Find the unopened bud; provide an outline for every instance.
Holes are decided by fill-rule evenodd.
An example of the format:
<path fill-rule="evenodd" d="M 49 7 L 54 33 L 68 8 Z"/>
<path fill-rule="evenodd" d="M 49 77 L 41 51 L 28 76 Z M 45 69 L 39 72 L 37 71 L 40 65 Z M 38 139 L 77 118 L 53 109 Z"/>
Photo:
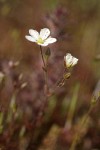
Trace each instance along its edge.
<path fill-rule="evenodd" d="M 21 73 L 18 78 L 20 80 L 22 80 L 23 76 L 23 74 Z"/>
<path fill-rule="evenodd" d="M 8 64 L 9 66 L 10 67 L 13 68 L 11 67 L 16 67 L 21 63 L 19 61 L 13 62 L 11 59 L 11 62 L 10 60 Z"/>
<path fill-rule="evenodd" d="M 67 74 L 66 72 L 63 76 L 65 80 L 66 79 L 70 78 L 71 74 L 69 71 Z"/>
<path fill-rule="evenodd" d="M 48 47 L 45 53 L 45 56 L 48 57 L 51 55 L 50 47 L 49 49 Z"/>
<path fill-rule="evenodd" d="M 21 85 L 21 89 L 25 88 L 27 86 L 27 82 L 25 82 Z"/>
<path fill-rule="evenodd" d="M 74 57 L 69 53 L 67 53 L 65 57 L 64 55 L 64 60 L 65 66 L 66 68 L 70 68 L 74 66 L 78 63 L 78 59 Z"/>

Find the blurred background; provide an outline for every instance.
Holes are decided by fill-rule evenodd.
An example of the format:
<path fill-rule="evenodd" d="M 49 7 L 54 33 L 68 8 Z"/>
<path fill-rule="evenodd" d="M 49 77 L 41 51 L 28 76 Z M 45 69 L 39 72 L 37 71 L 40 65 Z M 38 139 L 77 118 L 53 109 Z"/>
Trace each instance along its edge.
<path fill-rule="evenodd" d="M 12 149 L 20 150 L 73 150 L 100 150 L 100 104 L 98 96 L 98 92 L 100 91 L 100 0 L 28 0 L 0 0 L 0 150 L 14 150 Z M 25 39 L 25 35 L 28 35 L 29 28 L 39 31 L 43 28 L 49 28 L 53 37 L 57 38 L 57 42 L 50 45 L 51 55 L 49 59 L 48 70 L 49 81 L 48 82 L 50 90 L 56 82 L 62 75 L 64 67 L 64 56 L 66 53 L 70 53 L 80 60 L 73 70 L 71 77 L 66 82 L 64 86 L 59 88 L 54 88 L 54 94 L 50 96 L 47 105 L 45 105 L 43 90 L 44 86 L 44 76 L 42 68 L 42 63 L 39 46 L 34 43 L 30 42 Z M 94 95 L 97 103 L 89 114 L 88 113 L 92 97 Z M 75 141 L 76 133 L 79 133 L 79 139 Z M 84 125 L 81 123 L 85 116 L 86 118 Z M 48 47 L 44 47 L 43 49 L 44 53 Z"/>

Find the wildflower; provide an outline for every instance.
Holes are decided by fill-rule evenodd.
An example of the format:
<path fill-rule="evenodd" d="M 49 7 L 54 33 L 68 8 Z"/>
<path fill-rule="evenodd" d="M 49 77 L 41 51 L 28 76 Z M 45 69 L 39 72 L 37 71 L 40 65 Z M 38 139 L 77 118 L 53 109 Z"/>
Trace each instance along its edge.
<path fill-rule="evenodd" d="M 37 44 L 42 46 L 46 46 L 57 41 L 57 39 L 56 38 L 52 38 L 50 35 L 50 30 L 47 28 L 43 28 L 45 29 L 41 29 L 39 34 L 36 30 L 30 29 L 29 32 L 30 35 L 26 35 L 25 38 L 30 41 L 32 42 L 36 42 Z"/>
<path fill-rule="evenodd" d="M 69 53 L 67 53 L 65 57 L 64 55 L 64 59 L 66 67 L 68 68 L 72 67 L 77 64 L 78 60 L 78 59 L 74 57 Z"/>

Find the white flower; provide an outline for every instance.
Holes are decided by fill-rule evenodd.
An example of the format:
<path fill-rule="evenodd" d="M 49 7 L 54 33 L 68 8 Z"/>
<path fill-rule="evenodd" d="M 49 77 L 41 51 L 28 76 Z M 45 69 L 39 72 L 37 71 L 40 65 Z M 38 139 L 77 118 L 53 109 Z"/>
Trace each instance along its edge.
<path fill-rule="evenodd" d="M 57 41 L 57 39 L 56 38 L 52 38 L 50 35 L 50 30 L 47 28 L 43 28 L 45 29 L 41 29 L 39 34 L 36 30 L 30 29 L 29 32 L 30 35 L 26 35 L 25 38 L 30 41 L 32 42 L 36 42 L 37 44 L 42 46 L 46 46 Z"/>
<path fill-rule="evenodd" d="M 72 67 L 78 63 L 78 59 L 74 57 L 69 53 L 67 53 L 65 57 L 64 55 L 64 59 L 66 67 L 68 68 Z"/>

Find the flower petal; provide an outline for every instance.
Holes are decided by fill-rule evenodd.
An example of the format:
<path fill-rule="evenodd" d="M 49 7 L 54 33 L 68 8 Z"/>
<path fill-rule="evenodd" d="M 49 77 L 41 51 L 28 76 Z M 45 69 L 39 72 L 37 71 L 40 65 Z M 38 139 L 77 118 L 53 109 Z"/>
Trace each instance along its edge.
<path fill-rule="evenodd" d="M 32 42 L 36 42 L 36 40 L 31 36 L 25 36 L 26 39 Z"/>
<path fill-rule="evenodd" d="M 78 63 L 78 59 L 74 57 L 73 60 L 73 65 L 76 65 Z"/>
<path fill-rule="evenodd" d="M 45 29 L 41 29 L 40 32 L 40 36 L 44 41 L 50 34 L 50 30 L 47 28 L 43 28 Z"/>
<path fill-rule="evenodd" d="M 67 53 L 65 57 L 67 58 L 65 59 L 71 59 L 72 61 L 73 56 L 69 53 Z"/>
<path fill-rule="evenodd" d="M 73 63 L 72 62 L 73 56 L 69 53 L 67 53 L 65 57 L 65 60 L 67 64 Z"/>
<path fill-rule="evenodd" d="M 39 37 L 39 33 L 35 30 L 31 29 L 30 28 L 29 33 L 35 40 L 38 40 Z"/>
<path fill-rule="evenodd" d="M 46 43 L 50 44 L 56 42 L 58 40 L 55 38 L 50 37 L 46 39 L 45 42 Z"/>

